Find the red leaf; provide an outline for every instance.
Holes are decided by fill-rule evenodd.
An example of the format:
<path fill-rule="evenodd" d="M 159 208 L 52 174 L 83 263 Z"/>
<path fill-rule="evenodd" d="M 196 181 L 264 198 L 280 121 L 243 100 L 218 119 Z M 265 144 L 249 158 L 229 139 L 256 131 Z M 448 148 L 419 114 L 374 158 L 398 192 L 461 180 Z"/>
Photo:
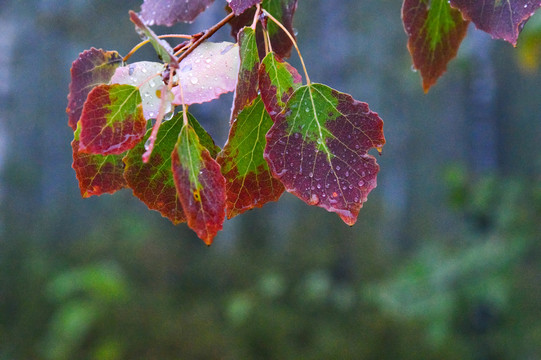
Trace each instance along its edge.
<path fill-rule="evenodd" d="M 124 178 L 124 165 L 121 155 L 106 155 L 108 156 L 87 154 L 79 152 L 79 139 L 81 128 L 79 125 L 74 135 L 74 139 L 71 144 L 73 151 L 73 162 L 72 166 L 76 173 L 82 197 L 86 198 L 95 195 L 100 195 L 106 193 L 113 193 L 120 189 L 126 187 L 126 182 Z"/>
<path fill-rule="evenodd" d="M 113 84 L 114 85 L 99 85 L 90 92 L 84 106 L 81 118 L 81 132 L 79 148 L 81 152 L 105 155 L 112 154 L 119 154 L 134 147 L 145 134 L 146 121 L 143 114 L 141 97 L 137 88 L 133 86 Z"/>
<path fill-rule="evenodd" d="M 464 20 L 459 11 L 451 8 L 446 0 L 405 0 L 402 9 L 402 17 L 405 30 L 408 35 L 408 48 L 413 60 L 414 67 L 420 70 L 423 81 L 423 88 L 426 93 L 429 89 L 446 70 L 448 62 L 456 56 L 460 45 L 466 33 L 469 22 Z"/>
<path fill-rule="evenodd" d="M 517 41 L 519 34 L 527 20 L 532 16 L 535 10 L 541 6 L 541 0 L 450 0 L 450 4 L 461 11 L 464 19 L 470 20 L 480 29 L 488 33 L 494 38 L 502 39 L 507 41 L 516 46 Z"/>
<path fill-rule="evenodd" d="M 263 0 L 227 0 L 227 3 L 228 1 L 230 7 L 236 15 L 239 15 L 249 8 L 259 3 Z"/>
<path fill-rule="evenodd" d="M 209 151 L 201 145 L 198 135 L 190 125 L 184 125 L 180 133 L 172 155 L 172 169 L 175 183 L 188 224 L 207 245 L 211 245 L 214 237 L 218 231 L 222 229 L 225 216 L 225 179 L 220 171 L 220 166 L 210 155 Z"/>
<path fill-rule="evenodd" d="M 281 180 L 287 191 L 291 192 L 310 205 L 316 205 L 338 214 L 350 226 L 356 222 L 357 216 L 370 191 L 376 187 L 376 176 L 379 168 L 374 157 L 366 153 L 371 148 L 381 149 L 385 142 L 382 129 L 383 123 L 377 114 L 370 111 L 367 104 L 353 99 L 350 95 L 338 92 L 322 84 L 312 84 L 298 88 L 288 101 L 284 110 L 275 117 L 274 124 L 267 135 L 267 144 L 264 155 L 275 177 Z"/>
<path fill-rule="evenodd" d="M 116 68 L 122 64 L 122 59 L 116 51 L 105 51 L 101 49 L 90 48 L 79 55 L 78 59 L 73 62 L 71 70 L 71 82 L 69 86 L 68 103 L 66 111 L 68 114 L 68 125 L 75 131 L 79 120 L 81 116 L 82 108 L 87 97 L 92 88 L 100 84 L 108 83 L 114 73 Z"/>
<path fill-rule="evenodd" d="M 145 0 L 141 8 L 141 15 L 145 21 L 146 24 L 150 26 L 155 25 L 162 25 L 171 26 L 178 22 L 191 22 L 202 12 L 212 4 L 215 0 Z"/>

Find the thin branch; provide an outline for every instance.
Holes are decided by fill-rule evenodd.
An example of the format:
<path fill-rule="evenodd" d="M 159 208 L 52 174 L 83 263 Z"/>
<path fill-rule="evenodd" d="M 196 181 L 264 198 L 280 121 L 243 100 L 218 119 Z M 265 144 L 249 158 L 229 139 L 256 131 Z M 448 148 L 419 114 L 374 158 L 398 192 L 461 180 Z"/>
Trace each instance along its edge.
<path fill-rule="evenodd" d="M 307 82 L 307 86 L 311 84 L 306 68 L 303 58 L 295 40 L 292 34 L 286 29 L 284 25 L 279 22 L 276 18 L 272 16 L 269 12 L 262 8 L 262 12 L 268 17 L 278 26 L 283 30 L 292 42 L 297 52 L 299 57 L 306 77 Z"/>
<path fill-rule="evenodd" d="M 236 15 L 232 12 L 219 22 L 209 29 L 196 41 L 179 56 L 178 61 L 179 63 L 184 59 L 196 48 L 204 41 L 213 35 L 217 31 L 231 20 L 234 16 Z"/>

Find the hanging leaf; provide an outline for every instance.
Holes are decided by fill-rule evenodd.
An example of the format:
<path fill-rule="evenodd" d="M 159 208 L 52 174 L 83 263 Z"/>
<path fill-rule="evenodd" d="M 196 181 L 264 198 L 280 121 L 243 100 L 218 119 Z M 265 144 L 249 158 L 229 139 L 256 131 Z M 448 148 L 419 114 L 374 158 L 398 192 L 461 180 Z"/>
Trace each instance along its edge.
<path fill-rule="evenodd" d="M 175 183 L 183 209 L 186 215 L 188 224 L 207 245 L 211 244 L 216 233 L 222 229 L 225 216 L 225 180 L 220 171 L 220 166 L 211 156 L 208 150 L 202 145 L 198 136 L 193 127 L 188 124 L 183 126 L 172 154 L 172 169 Z"/>
<path fill-rule="evenodd" d="M 178 22 L 192 22 L 198 15 L 209 7 L 215 0 L 145 0 L 141 8 L 141 16 L 148 26 L 159 25 L 171 26 Z"/>
<path fill-rule="evenodd" d="M 494 38 L 506 40 L 514 46 L 516 45 L 519 34 L 526 22 L 533 14 L 535 10 L 541 6 L 541 0 L 450 0 L 451 6 L 459 9 L 466 20 L 470 20 L 480 29 L 488 33 Z"/>
<path fill-rule="evenodd" d="M 293 18 L 297 5 L 297 0 L 262 0 L 261 7 L 266 10 L 279 21 L 283 24 L 288 31 L 295 37 L 293 26 Z M 267 21 L 267 28 L 271 42 L 272 49 L 280 58 L 286 58 L 290 56 L 293 45 L 286 33 L 271 21 Z M 251 25 L 255 14 L 255 9 L 249 9 L 240 15 L 235 17 L 229 22 L 232 28 L 231 33 L 236 40 L 238 34 L 243 27 Z M 266 55 L 263 34 L 261 26 L 257 26 L 256 35 L 260 57 L 262 58 Z"/>
<path fill-rule="evenodd" d="M 302 84 L 302 78 L 295 68 L 280 59 L 273 53 L 269 53 L 262 61 L 259 71 L 259 87 L 261 92 L 261 96 L 267 110 L 271 117 L 274 117 L 283 110 L 288 100 L 295 90 L 299 88 Z"/>
<path fill-rule="evenodd" d="M 164 69 L 164 65 L 160 63 L 154 62 L 142 61 L 118 68 L 110 81 L 111 84 L 123 84 L 132 85 L 138 87 L 142 98 L 143 114 L 146 120 L 155 119 L 159 111 L 162 100 L 161 101 L 162 90 L 165 85 L 162 79 L 161 74 Z M 172 103 L 174 96 L 171 92 L 170 96 L 166 96 L 165 113 L 169 113 L 173 110 Z"/>
<path fill-rule="evenodd" d="M 148 130 L 143 141 L 130 151 L 123 160 L 126 166 L 125 173 L 125 178 L 129 187 L 133 188 L 133 193 L 151 209 L 159 211 L 162 215 L 170 220 L 175 224 L 185 222 L 186 218 L 178 195 L 176 190 L 172 172 L 171 171 L 171 155 L 183 124 L 182 114 L 178 114 L 172 119 L 164 123 L 159 129 L 153 152 L 148 163 L 143 163 L 142 156 L 146 149 L 144 145 L 150 136 L 152 129 Z"/>
<path fill-rule="evenodd" d="M 233 11 L 236 15 L 238 15 L 242 13 L 249 8 L 259 3 L 261 3 L 261 0 L 226 0 L 229 4 L 229 6 Z"/>
<path fill-rule="evenodd" d="M 469 22 L 464 20 L 458 10 L 451 8 L 447 0 L 405 0 L 402 9 L 402 17 L 405 30 L 408 36 L 408 48 L 413 60 L 414 68 L 419 69 L 423 80 L 423 88 L 426 93 L 429 89 L 446 70 L 448 62 L 456 56 L 459 47 L 466 33 Z"/>
<path fill-rule="evenodd" d="M 100 195 L 106 193 L 113 193 L 125 187 L 126 183 L 124 177 L 124 165 L 122 161 L 122 155 L 106 155 L 108 156 L 87 154 L 79 152 L 79 145 L 81 128 L 80 123 L 74 134 L 74 139 L 71 144 L 73 152 L 73 162 L 72 166 L 76 173 L 82 197 L 85 198 L 95 195 Z"/>
<path fill-rule="evenodd" d="M 158 38 L 158 37 L 143 21 L 136 13 L 130 10 L 129 12 L 130 20 L 136 25 L 136 30 L 143 40 L 147 40 L 148 39 L 154 48 L 160 60 L 164 62 L 169 64 L 169 66 L 176 69 L 179 66 L 178 61 L 174 54 L 174 52 L 170 45 L 164 40 Z"/>
<path fill-rule="evenodd" d="M 259 58 L 256 40 L 255 37 L 255 31 L 249 27 L 245 27 L 238 33 L 238 42 L 240 49 L 240 68 L 238 74 L 238 79 L 235 91 L 231 121 L 234 121 L 240 111 L 250 104 L 258 95 L 258 78 Z"/>
<path fill-rule="evenodd" d="M 137 88 L 133 86 L 113 84 L 114 85 L 99 85 L 90 92 L 83 108 L 81 119 L 81 129 L 79 151 L 87 153 L 105 155 L 122 153 L 134 147 L 141 139 L 145 133 L 146 121 L 143 114 L 141 97 Z"/>
<path fill-rule="evenodd" d="M 228 219 L 255 207 L 260 207 L 270 201 L 277 201 L 285 188 L 278 180 L 273 178 L 267 163 L 263 156 L 266 142 L 265 135 L 272 125 L 272 120 L 266 111 L 262 101 L 259 96 L 251 105 L 243 109 L 232 125 L 227 143 L 217 159 L 221 167 L 226 180 L 226 189 L 227 199 L 226 208 Z"/>
<path fill-rule="evenodd" d="M 300 87 L 295 91 L 288 101 L 284 110 L 274 118 L 274 123 L 267 135 L 267 144 L 264 155 L 274 176 L 282 181 L 287 191 L 291 192 L 310 205 L 317 205 L 337 214 L 349 225 L 353 225 L 356 221 L 358 213 L 368 194 L 376 185 L 376 176 L 379 168 L 374 157 L 366 153 L 371 148 L 381 149 L 385 142 L 382 129 L 383 123 L 377 114 L 370 111 L 367 104 L 353 99 L 350 95 L 339 92 L 321 84 L 313 84 Z"/>
<path fill-rule="evenodd" d="M 69 86 L 68 103 L 66 111 L 68 115 L 68 125 L 75 131 L 79 120 L 81 116 L 82 109 L 88 95 L 92 88 L 100 84 L 108 83 L 114 73 L 116 68 L 122 64 L 122 59 L 116 51 L 105 51 L 101 49 L 92 48 L 85 51 L 79 55 L 78 59 L 73 62 L 71 70 L 71 82 Z"/>
<path fill-rule="evenodd" d="M 216 43 L 205 41 L 200 45 L 181 62 L 180 69 L 177 73 L 179 81 L 183 88 L 184 102 L 187 106 L 194 103 L 204 103 L 215 99 L 223 94 L 234 90 L 236 85 L 240 62 L 238 46 L 230 42 L 224 42 Z M 172 89 L 175 96 L 174 105 L 182 105 L 182 100 L 180 94 L 180 88 L 177 86 Z"/>

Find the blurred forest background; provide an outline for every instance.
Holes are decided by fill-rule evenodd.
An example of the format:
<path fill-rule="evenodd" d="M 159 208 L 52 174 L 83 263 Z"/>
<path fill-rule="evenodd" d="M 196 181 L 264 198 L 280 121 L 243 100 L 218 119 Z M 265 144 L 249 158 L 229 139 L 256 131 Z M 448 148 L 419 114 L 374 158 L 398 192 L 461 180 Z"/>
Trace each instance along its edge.
<path fill-rule="evenodd" d="M 140 9 L 141 0 L 0 0 L 0 360 L 46 359 L 541 359 L 541 74 L 538 63 L 541 52 L 541 10 L 526 26 L 516 49 L 471 27 L 457 58 L 429 94 L 423 94 L 418 73 L 413 72 L 400 19 L 400 0 L 328 1 L 300 0 L 294 24 L 311 79 L 348 93 L 370 105 L 384 119 L 386 140 L 377 187 L 370 195 L 355 226 L 349 228 L 335 215 L 305 204 L 288 193 L 276 202 L 229 221 L 209 249 L 184 225 L 175 226 L 147 208 L 128 191 L 82 200 L 71 164 L 71 133 L 65 112 L 71 62 L 84 50 L 93 46 L 126 54 L 139 40 L 126 12 Z M 232 94 L 190 109 L 222 146 L 226 139 Z M 193 24 L 154 29 L 160 34 L 174 32 L 194 33 L 207 28 L 225 15 L 223 1 L 219 0 Z M 156 59 L 151 47 L 146 47 L 132 60 Z M 228 28 L 218 33 L 212 40 L 228 40 Z"/>

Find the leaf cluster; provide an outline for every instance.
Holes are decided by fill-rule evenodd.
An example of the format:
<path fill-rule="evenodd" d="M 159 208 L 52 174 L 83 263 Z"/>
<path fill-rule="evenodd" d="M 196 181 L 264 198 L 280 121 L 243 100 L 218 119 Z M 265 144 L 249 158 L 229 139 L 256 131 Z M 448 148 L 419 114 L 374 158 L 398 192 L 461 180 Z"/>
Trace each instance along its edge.
<path fill-rule="evenodd" d="M 298 0 L 227 0 L 227 16 L 207 30 L 192 34 L 156 35 L 150 26 L 192 21 L 211 4 L 214 0 L 145 0 L 139 14 L 130 10 L 130 18 L 143 41 L 122 58 L 117 52 L 92 48 L 80 54 L 72 66 L 67 112 L 69 125 L 74 129 L 73 164 L 83 197 L 111 193 L 128 186 L 150 209 L 158 211 L 174 223 L 186 222 L 206 244 L 210 245 L 226 219 L 280 198 L 285 189 L 307 203 L 335 213 L 348 225 L 353 225 L 369 193 L 376 187 L 379 168 L 375 158 L 367 152 L 374 148 L 380 153 L 385 142 L 382 119 L 365 104 L 325 85 L 311 82 L 297 45 L 292 26 Z M 414 67 L 420 70 L 425 93 L 446 70 L 447 64 L 456 54 L 470 21 L 483 30 L 514 45 L 525 22 L 541 4 L 541 0 L 403 0 L 402 18 Z M 211 101 L 232 90 L 234 94 L 231 115 L 225 120 L 230 122 L 229 138 L 221 149 L 188 111 L 188 106 Z M 161 61 L 127 62 L 133 53 L 150 42 Z M 209 38 L 227 23 L 236 42 L 210 42 Z M 298 70 L 286 62 L 293 48 L 298 52 L 305 82 Z M 180 41 L 172 47 L 166 39 Z"/>

